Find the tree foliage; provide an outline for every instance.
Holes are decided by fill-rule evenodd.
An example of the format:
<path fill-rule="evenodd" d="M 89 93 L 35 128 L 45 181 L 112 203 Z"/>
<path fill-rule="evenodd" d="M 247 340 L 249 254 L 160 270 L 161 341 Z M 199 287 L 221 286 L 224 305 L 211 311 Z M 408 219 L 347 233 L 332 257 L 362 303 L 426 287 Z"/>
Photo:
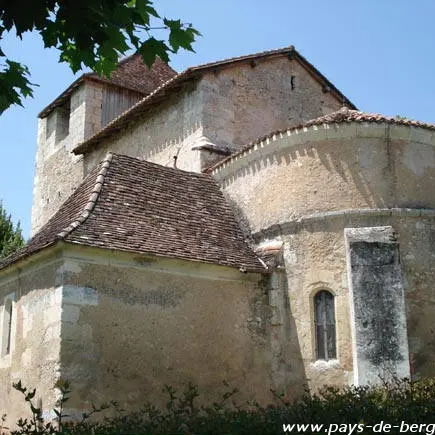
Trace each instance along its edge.
<path fill-rule="evenodd" d="M 169 55 L 176 52 L 181 48 L 192 51 L 192 44 L 199 32 L 190 25 L 177 20 L 172 20 L 161 16 L 153 6 L 153 0 L 33 0 L 25 2 L 6 0 L 0 0 L 0 42 L 6 33 L 14 31 L 20 39 L 25 32 L 32 31 L 39 33 L 46 48 L 55 47 L 60 51 L 60 62 L 66 62 L 75 73 L 83 67 L 88 67 L 97 73 L 108 77 L 115 68 L 120 56 L 132 49 L 141 54 L 146 64 L 150 67 L 158 55 L 163 61 L 169 61 Z M 0 47 L 0 114 L 12 104 L 22 105 L 22 97 L 32 96 L 33 92 L 28 67 L 12 60 L 2 51 Z M 162 35 L 162 31 L 164 36 L 161 40 L 156 35 Z"/>
<path fill-rule="evenodd" d="M 19 222 L 15 228 L 11 218 L 11 216 L 7 214 L 0 201 L 0 258 L 6 257 L 14 252 L 19 248 L 24 245 L 24 241 L 20 226 Z"/>

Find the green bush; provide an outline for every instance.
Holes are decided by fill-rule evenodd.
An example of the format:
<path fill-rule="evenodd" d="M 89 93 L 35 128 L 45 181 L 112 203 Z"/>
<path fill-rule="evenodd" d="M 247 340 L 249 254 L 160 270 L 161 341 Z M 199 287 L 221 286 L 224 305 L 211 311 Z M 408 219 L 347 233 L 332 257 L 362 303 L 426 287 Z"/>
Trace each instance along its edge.
<path fill-rule="evenodd" d="M 55 411 L 57 418 L 55 422 L 45 423 L 42 419 L 40 410 L 32 403 L 34 391 L 29 392 L 19 384 L 17 389 L 22 391 L 30 405 L 34 421 L 21 422 L 20 428 L 15 434 L 37 433 L 86 434 L 193 434 L 222 435 L 226 434 L 239 435 L 267 435 L 284 434 L 283 424 L 324 424 L 321 430 L 308 427 L 304 431 L 293 428 L 292 433 L 327 433 L 329 428 L 331 433 L 350 433 L 349 425 L 354 425 L 353 433 L 369 434 L 376 432 L 369 428 L 355 425 L 375 425 L 380 423 L 392 425 L 388 433 L 395 434 L 401 431 L 393 425 L 402 425 L 402 421 L 408 424 L 431 425 L 424 428 L 420 427 L 420 433 L 435 435 L 435 379 L 425 379 L 413 382 L 404 380 L 387 383 L 380 387 L 351 387 L 339 389 L 334 387 L 326 387 L 316 394 L 306 393 L 296 401 L 288 402 L 284 396 L 275 394 L 276 404 L 265 407 L 255 403 L 236 404 L 237 391 L 233 390 L 224 395 L 221 402 L 206 406 L 196 406 L 199 394 L 196 386 L 190 384 L 180 396 L 170 387 L 166 387 L 168 402 L 165 410 L 160 410 L 148 403 L 138 411 L 128 412 L 122 409 L 115 403 L 110 404 L 115 416 L 103 418 L 101 412 L 108 406 L 94 407 L 90 412 L 84 413 L 82 422 L 65 422 L 62 409 L 64 403 L 68 400 L 69 386 L 65 383 L 61 385 L 62 396 Z M 90 416 L 101 415 L 101 420 L 91 421 Z"/>

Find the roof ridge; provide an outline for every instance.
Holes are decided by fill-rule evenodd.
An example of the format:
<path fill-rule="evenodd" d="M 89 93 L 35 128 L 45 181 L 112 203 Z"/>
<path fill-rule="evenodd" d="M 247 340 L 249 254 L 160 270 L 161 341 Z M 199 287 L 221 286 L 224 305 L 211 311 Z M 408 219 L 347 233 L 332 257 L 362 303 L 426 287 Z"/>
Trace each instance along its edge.
<path fill-rule="evenodd" d="M 315 126 L 356 122 L 364 122 L 385 123 L 397 125 L 435 130 L 435 124 L 412 120 L 405 118 L 397 118 L 380 114 L 361 111 L 344 106 L 338 110 L 307 121 L 299 124 L 282 129 L 273 131 L 254 140 L 247 144 L 237 151 L 202 171 L 204 173 L 210 173 L 224 164 L 232 160 L 236 157 L 250 150 L 256 145 L 261 145 L 265 140 L 268 144 L 270 140 L 275 140 L 278 136 L 289 135 L 294 131 Z"/>
<path fill-rule="evenodd" d="M 134 57 L 134 56 L 138 54 L 137 52 L 132 54 L 131 54 L 124 57 L 118 60 L 116 68 L 112 71 L 111 72 L 111 73 L 115 71 L 119 66 L 124 64 Z M 93 77 L 100 78 L 101 76 L 97 73 L 94 71 L 89 71 L 89 72 L 82 74 L 82 77 L 86 76 L 87 77 Z M 110 79 L 110 77 L 106 77 L 109 79 Z"/>
<path fill-rule="evenodd" d="M 79 216 L 60 232 L 55 237 L 59 239 L 64 239 L 74 231 L 78 227 L 89 217 L 93 210 L 100 195 L 105 179 L 108 169 L 112 161 L 113 157 L 112 153 L 108 152 L 105 157 L 101 162 L 101 167 L 96 177 L 96 181 L 87 203 Z"/>
<path fill-rule="evenodd" d="M 288 52 L 292 52 L 296 51 L 294 44 L 280 48 L 267 50 L 265 50 L 249 54 L 242 55 L 230 57 L 214 61 L 207 62 L 193 66 L 187 68 L 187 70 L 193 70 L 207 68 L 212 67 L 216 65 L 222 65 L 239 61 L 244 60 L 248 60 L 253 58 L 264 57 L 270 56 L 276 54 L 285 54 Z"/>

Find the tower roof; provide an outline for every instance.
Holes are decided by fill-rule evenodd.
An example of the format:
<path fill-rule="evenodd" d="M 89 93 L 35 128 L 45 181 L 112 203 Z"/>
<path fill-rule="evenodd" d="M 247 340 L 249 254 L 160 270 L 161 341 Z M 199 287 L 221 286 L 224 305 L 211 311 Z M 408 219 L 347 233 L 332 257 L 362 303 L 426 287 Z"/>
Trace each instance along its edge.
<path fill-rule="evenodd" d="M 187 172 L 116 154 L 108 154 L 105 159 L 89 174 L 80 186 L 24 248 L 0 263 L 0 269 L 60 241 L 81 245 L 210 263 L 239 268 L 248 271 L 265 272 L 266 268 L 247 244 L 229 206 L 215 181 L 208 175 Z"/>

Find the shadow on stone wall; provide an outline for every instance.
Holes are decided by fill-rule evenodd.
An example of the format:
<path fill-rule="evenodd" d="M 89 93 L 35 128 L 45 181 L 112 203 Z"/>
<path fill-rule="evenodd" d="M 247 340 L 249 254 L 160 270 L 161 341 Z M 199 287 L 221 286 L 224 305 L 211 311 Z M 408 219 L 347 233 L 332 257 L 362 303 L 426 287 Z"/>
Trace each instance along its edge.
<path fill-rule="evenodd" d="M 330 209 L 335 210 L 353 208 L 377 208 L 408 207 L 427 208 L 433 206 L 431 192 L 435 187 L 434 182 L 435 170 L 426 168 L 421 174 L 412 170 L 412 159 L 418 157 L 417 149 L 415 156 L 409 150 L 410 145 L 403 141 L 392 141 L 388 139 L 355 138 L 347 140 L 327 140 L 323 142 L 308 142 L 282 149 L 276 145 L 276 151 L 270 150 L 270 154 L 264 155 L 247 156 L 247 159 L 255 158 L 223 181 L 224 189 L 240 178 L 253 177 L 245 182 L 257 185 L 253 197 L 262 198 L 260 204 L 266 204 L 269 196 L 272 200 L 290 190 L 288 200 L 285 206 L 291 211 L 293 200 L 299 209 L 304 202 L 311 211 Z M 288 172 L 265 172 L 273 166 L 278 167 L 288 166 Z M 268 153 L 267 145 L 262 153 Z M 329 201 L 328 205 L 324 204 L 325 199 Z M 303 214 L 302 208 L 298 213 Z"/>
<path fill-rule="evenodd" d="M 270 331 L 270 346 L 272 357 L 272 377 L 275 384 L 277 393 L 283 393 L 287 399 L 292 399 L 302 394 L 308 387 L 308 383 L 300 346 L 295 320 L 291 308 L 289 298 L 288 280 L 285 271 L 277 271 L 272 274 L 270 278 L 270 284 L 269 299 L 271 314 L 269 325 Z"/>

